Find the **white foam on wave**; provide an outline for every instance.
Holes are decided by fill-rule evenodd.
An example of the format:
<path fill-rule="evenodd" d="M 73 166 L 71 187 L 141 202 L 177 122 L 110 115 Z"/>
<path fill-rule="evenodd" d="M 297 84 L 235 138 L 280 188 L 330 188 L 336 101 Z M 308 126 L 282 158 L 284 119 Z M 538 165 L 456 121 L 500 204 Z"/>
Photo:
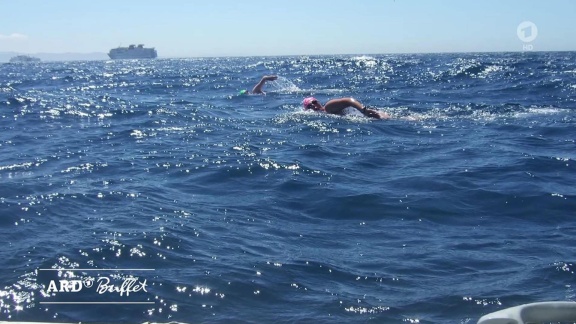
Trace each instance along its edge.
<path fill-rule="evenodd" d="M 376 60 L 376 58 L 371 56 L 363 55 L 359 56 L 355 56 L 351 58 L 351 60 L 358 61 L 372 61 Z"/>
<path fill-rule="evenodd" d="M 140 130 L 134 129 L 131 134 L 129 135 L 135 137 L 137 139 L 141 139 L 147 136 L 147 134 Z"/>
<path fill-rule="evenodd" d="M 517 112 L 513 114 L 513 117 L 519 118 L 523 118 L 531 116 L 560 114 L 566 110 L 560 108 L 554 107 L 530 107 L 523 111 Z"/>
<path fill-rule="evenodd" d="M 485 68 L 482 72 L 481 72 L 476 75 L 477 78 L 486 78 L 492 74 L 500 71 L 503 71 L 504 68 L 502 66 L 496 65 L 491 65 L 486 67 Z"/>
<path fill-rule="evenodd" d="M 22 169 L 27 169 L 35 164 L 31 162 L 24 162 L 26 163 L 15 164 L 4 166 L 0 166 L 0 171 L 8 170 L 13 171 L 11 170 Z"/>

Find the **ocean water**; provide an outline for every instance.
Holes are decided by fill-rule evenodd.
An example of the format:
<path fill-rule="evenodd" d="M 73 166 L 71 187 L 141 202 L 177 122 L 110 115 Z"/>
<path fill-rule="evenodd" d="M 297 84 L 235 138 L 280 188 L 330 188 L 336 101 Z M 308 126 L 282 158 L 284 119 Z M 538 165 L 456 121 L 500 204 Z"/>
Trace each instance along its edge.
<path fill-rule="evenodd" d="M 483 314 L 529 302 L 576 300 L 576 129 L 576 52 L 508 53 L 214 58 L 0 64 L 0 320 L 61 322 L 310 323 L 475 323 Z M 324 103 L 330 98 L 351 97 L 394 116 L 392 120 L 373 120 L 358 116 L 335 116 L 302 111 L 300 101 L 311 94 Z M 237 96 L 239 89 L 250 89 L 265 74 L 276 74 L 281 78 L 265 86 L 266 95 Z"/>

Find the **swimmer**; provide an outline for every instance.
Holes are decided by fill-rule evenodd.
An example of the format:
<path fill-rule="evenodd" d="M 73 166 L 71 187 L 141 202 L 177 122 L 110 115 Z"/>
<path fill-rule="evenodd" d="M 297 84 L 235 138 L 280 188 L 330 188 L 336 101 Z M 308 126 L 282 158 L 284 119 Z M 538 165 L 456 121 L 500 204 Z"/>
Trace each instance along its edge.
<path fill-rule="evenodd" d="M 315 97 L 309 97 L 304 99 L 302 103 L 305 110 L 311 109 L 315 111 L 325 112 L 331 114 L 343 115 L 346 108 L 351 107 L 355 108 L 359 111 L 365 116 L 378 119 L 389 119 L 390 117 L 387 113 L 378 111 L 373 109 L 369 109 L 353 98 L 340 98 L 329 100 L 323 107 L 320 103 Z"/>
<path fill-rule="evenodd" d="M 261 80 L 256 84 L 252 90 L 253 91 L 243 90 L 239 91 L 239 95 L 248 94 L 265 94 L 265 93 L 262 89 L 266 82 L 268 81 L 272 81 L 277 80 L 278 77 L 275 75 L 270 75 L 266 76 L 263 76 Z"/>

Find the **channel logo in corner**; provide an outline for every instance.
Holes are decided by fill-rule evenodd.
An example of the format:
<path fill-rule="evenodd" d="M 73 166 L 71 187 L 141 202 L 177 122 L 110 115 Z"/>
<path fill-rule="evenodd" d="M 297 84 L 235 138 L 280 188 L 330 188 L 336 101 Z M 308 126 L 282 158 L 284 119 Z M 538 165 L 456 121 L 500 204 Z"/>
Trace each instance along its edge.
<path fill-rule="evenodd" d="M 520 40 L 525 43 L 529 43 L 533 41 L 537 38 L 538 34 L 538 30 L 537 25 L 530 21 L 523 21 L 525 22 L 520 23 L 517 28 L 517 35 Z"/>

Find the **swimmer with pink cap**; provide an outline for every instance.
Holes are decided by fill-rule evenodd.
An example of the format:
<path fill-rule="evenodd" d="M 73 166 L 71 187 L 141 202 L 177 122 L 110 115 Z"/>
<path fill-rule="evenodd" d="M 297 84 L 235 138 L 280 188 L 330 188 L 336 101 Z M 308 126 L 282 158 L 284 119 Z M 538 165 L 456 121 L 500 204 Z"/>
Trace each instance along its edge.
<path fill-rule="evenodd" d="M 332 114 L 343 115 L 346 108 L 351 107 L 355 108 L 359 111 L 364 115 L 368 117 L 379 119 L 388 119 L 391 117 L 386 113 L 377 111 L 373 109 L 369 109 L 353 98 L 340 98 L 329 100 L 323 107 L 316 98 L 312 97 L 307 97 L 301 102 L 305 110 L 310 109 L 316 111 L 323 111 L 327 113 Z"/>
<path fill-rule="evenodd" d="M 312 97 L 308 97 L 304 99 L 302 103 L 304 107 L 305 110 L 310 109 L 317 111 L 325 111 L 323 107 L 321 105 L 316 98 Z"/>

